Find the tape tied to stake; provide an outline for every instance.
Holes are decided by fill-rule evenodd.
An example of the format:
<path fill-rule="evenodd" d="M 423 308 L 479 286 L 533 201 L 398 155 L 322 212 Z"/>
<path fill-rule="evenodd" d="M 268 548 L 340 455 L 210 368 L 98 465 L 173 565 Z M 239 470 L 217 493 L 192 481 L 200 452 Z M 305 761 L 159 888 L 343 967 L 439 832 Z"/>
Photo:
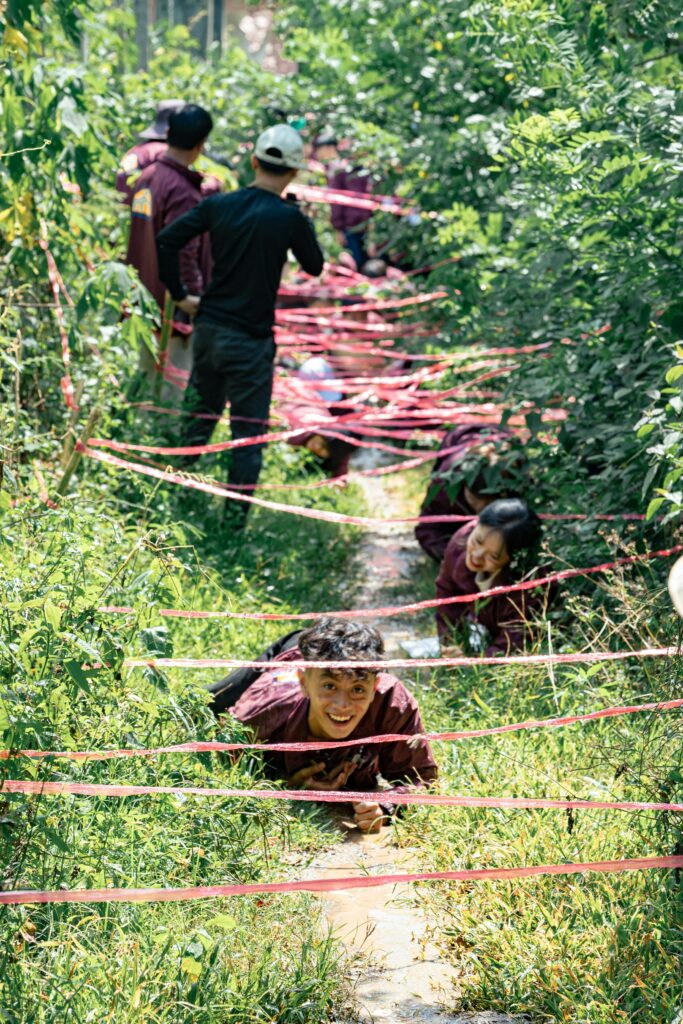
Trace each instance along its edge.
<path fill-rule="evenodd" d="M 231 884 L 177 888 L 117 888 L 38 891 L 26 890 L 0 891 L 0 904 L 91 903 L 125 902 L 129 903 L 152 902 L 175 902 L 220 897 L 299 892 L 324 892 L 420 882 L 449 881 L 469 882 L 478 881 L 497 881 L 545 875 L 567 875 L 588 873 L 620 873 L 638 870 L 683 869 L 683 856 L 661 856 L 594 862 L 569 863 L 489 869 L 467 869 L 437 872 L 423 872 L 352 876 L 267 883 Z"/>

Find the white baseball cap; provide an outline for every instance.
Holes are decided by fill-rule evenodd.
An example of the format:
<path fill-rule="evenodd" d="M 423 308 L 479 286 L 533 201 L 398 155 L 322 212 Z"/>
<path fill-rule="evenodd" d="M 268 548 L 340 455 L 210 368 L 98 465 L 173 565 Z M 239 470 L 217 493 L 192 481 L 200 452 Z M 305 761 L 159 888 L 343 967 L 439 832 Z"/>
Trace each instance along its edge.
<path fill-rule="evenodd" d="M 304 155 L 304 145 L 302 137 L 296 130 L 285 124 L 278 124 L 267 129 L 258 137 L 253 154 L 259 159 L 275 165 L 292 169 L 303 169 L 307 166 Z"/>

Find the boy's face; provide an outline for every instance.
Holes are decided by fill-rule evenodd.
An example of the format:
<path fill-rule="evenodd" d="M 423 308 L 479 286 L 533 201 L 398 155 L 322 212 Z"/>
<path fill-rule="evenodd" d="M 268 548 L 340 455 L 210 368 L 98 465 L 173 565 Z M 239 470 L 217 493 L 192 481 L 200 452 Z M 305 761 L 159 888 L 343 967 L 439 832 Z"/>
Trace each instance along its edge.
<path fill-rule="evenodd" d="M 349 736 L 360 722 L 371 705 L 377 685 L 377 674 L 363 669 L 351 674 L 340 670 L 318 669 L 299 670 L 299 680 L 302 691 L 309 699 L 308 725 L 313 736 L 320 739 L 341 740 Z"/>

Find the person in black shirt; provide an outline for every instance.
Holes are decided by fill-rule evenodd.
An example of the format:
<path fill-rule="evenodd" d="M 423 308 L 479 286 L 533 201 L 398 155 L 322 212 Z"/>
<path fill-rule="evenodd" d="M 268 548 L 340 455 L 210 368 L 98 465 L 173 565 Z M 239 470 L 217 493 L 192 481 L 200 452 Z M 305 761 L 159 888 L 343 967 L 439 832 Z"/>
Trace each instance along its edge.
<path fill-rule="evenodd" d="M 251 163 L 256 172 L 253 184 L 234 193 L 212 196 L 162 230 L 157 237 L 159 272 L 177 306 L 196 317 L 194 332 L 194 364 L 187 392 L 186 409 L 190 414 L 181 445 L 206 445 L 229 400 L 233 440 L 267 433 L 273 379 L 275 302 L 283 267 L 290 249 L 305 272 L 317 276 L 323 271 L 323 256 L 311 221 L 294 205 L 280 196 L 305 163 L 302 137 L 288 125 L 276 125 L 264 131 L 257 141 Z M 205 232 L 209 232 L 213 264 L 212 278 L 202 296 L 188 294 L 180 278 L 179 253 L 190 240 Z M 258 482 L 262 461 L 262 444 L 232 449 L 228 480 L 230 486 L 252 490 Z M 245 520 L 248 506 L 243 503 L 232 503 L 237 522 Z M 187 462 L 194 462 L 198 456 L 189 456 Z"/>

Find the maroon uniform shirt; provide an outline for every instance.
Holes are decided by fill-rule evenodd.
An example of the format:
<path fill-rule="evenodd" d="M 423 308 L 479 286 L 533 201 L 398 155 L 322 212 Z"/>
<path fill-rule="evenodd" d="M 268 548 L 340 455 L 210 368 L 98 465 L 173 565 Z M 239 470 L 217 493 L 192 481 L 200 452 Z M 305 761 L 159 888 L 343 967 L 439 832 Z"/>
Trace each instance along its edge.
<path fill-rule="evenodd" d="M 464 484 L 454 491 L 448 488 L 444 481 L 451 469 L 459 465 L 473 446 L 489 441 L 501 441 L 511 436 L 509 431 L 488 426 L 469 425 L 457 427 L 447 433 L 440 444 L 440 450 L 457 446 L 457 450 L 444 457 L 437 458 L 432 474 L 427 496 L 420 512 L 420 516 L 455 515 L 472 516 L 476 514 L 466 501 Z M 423 550 L 439 563 L 443 558 L 449 541 L 461 524 L 456 523 L 419 523 L 415 529 L 415 536 Z"/>
<path fill-rule="evenodd" d="M 166 152 L 168 148 L 166 141 L 158 140 L 152 140 L 137 144 L 128 151 L 122 159 L 116 176 L 115 187 L 123 195 L 125 203 L 130 206 L 135 192 L 137 188 L 139 175 L 145 168 L 158 161 Z M 202 198 L 221 191 L 221 182 L 214 176 L 209 174 L 203 176 L 201 187 Z"/>
<path fill-rule="evenodd" d="M 372 180 L 369 172 L 359 168 L 348 169 L 344 167 L 336 167 L 328 177 L 328 188 L 336 190 L 360 192 L 370 197 L 372 185 Z M 331 220 L 333 227 L 337 230 L 347 231 L 358 227 L 368 221 L 372 215 L 373 211 L 360 207 L 333 204 L 331 206 Z"/>
<path fill-rule="evenodd" d="M 133 196 L 136 190 L 138 177 L 145 168 L 154 163 L 165 154 L 168 147 L 166 141 L 156 140 L 135 144 L 124 156 L 121 160 L 115 183 L 117 191 L 121 192 L 127 205 L 131 204 Z"/>
<path fill-rule="evenodd" d="M 428 742 L 422 740 L 413 747 L 404 742 L 377 744 L 370 743 L 353 747 L 298 753 L 273 753 L 268 756 L 269 765 L 277 775 L 286 778 L 314 763 L 325 761 L 328 771 L 356 756 L 359 762 L 343 791 L 374 791 L 381 783 L 379 777 L 393 784 L 425 785 L 436 778 L 437 770 Z M 297 647 L 275 658 L 273 669 L 265 672 L 250 686 L 230 710 L 238 720 L 251 728 L 261 742 L 300 742 L 315 741 L 308 728 L 309 701 L 300 689 L 296 670 L 288 666 L 287 662 L 303 659 Z M 396 677 L 388 673 L 380 673 L 374 699 L 364 717 L 348 738 L 357 739 L 385 733 L 396 733 L 408 736 L 424 732 L 416 700 Z"/>
<path fill-rule="evenodd" d="M 146 168 L 137 180 L 131 206 L 131 225 L 126 262 L 136 267 L 143 284 L 153 295 L 163 311 L 166 288 L 159 277 L 156 242 L 156 236 L 163 228 L 199 204 L 203 197 L 201 190 L 203 175 L 178 163 L 167 155 L 163 156 Z M 210 245 L 208 235 L 204 233 L 190 241 L 180 253 L 180 266 L 183 283 L 190 294 L 201 295 L 210 277 L 211 271 Z"/>
<path fill-rule="evenodd" d="M 462 626 L 467 627 L 468 621 L 485 627 L 489 634 L 490 642 L 483 652 L 487 656 L 510 653 L 523 647 L 529 627 L 532 613 L 540 611 L 549 592 L 547 587 L 542 592 L 524 591 L 487 597 L 486 591 L 481 591 L 481 599 L 474 602 L 449 604 L 438 608 L 436 612 L 437 629 L 440 639 L 448 643 L 453 627 Z M 465 561 L 467 539 L 478 523 L 476 519 L 459 528 L 449 542 L 436 581 L 436 598 L 446 598 L 459 595 L 480 593 L 475 573 L 468 569 Z M 494 586 L 505 586 L 517 582 L 506 566 L 495 578 Z"/>

